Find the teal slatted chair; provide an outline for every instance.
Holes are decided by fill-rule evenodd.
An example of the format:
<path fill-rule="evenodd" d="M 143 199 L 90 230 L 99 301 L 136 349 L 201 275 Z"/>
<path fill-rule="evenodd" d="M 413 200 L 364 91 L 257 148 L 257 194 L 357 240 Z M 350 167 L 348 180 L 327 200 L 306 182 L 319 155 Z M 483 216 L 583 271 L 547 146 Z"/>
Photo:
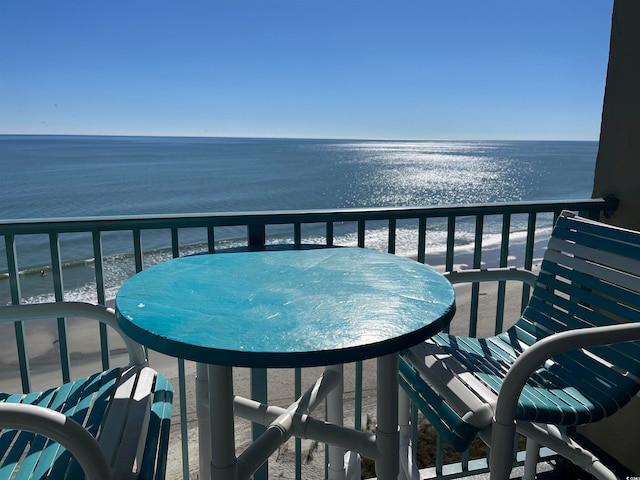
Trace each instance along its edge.
<path fill-rule="evenodd" d="M 47 318 L 78 317 L 98 320 L 117 330 L 124 340 L 129 354 L 130 365 L 120 368 L 112 368 L 48 390 L 23 394 L 0 393 L 0 479 L 19 478 L 39 479 L 43 478 L 64 479 L 140 479 L 159 480 L 164 479 L 172 404 L 173 388 L 166 378 L 148 366 L 144 350 L 125 336 L 118 327 L 112 309 L 84 303 L 59 302 L 55 303 L 0 307 L 0 321 L 8 322 Z"/>
<path fill-rule="evenodd" d="M 592 454 L 566 435 L 561 427 L 595 422 L 613 414 L 631 400 L 640 390 L 640 261 L 640 233 L 607 225 L 563 212 L 556 222 L 538 276 L 523 270 L 503 269 L 451 273 L 451 283 L 503 279 L 520 279 L 534 286 L 528 305 L 514 325 L 503 333 L 489 338 L 473 338 L 442 333 L 402 354 L 400 380 L 404 391 L 446 441 L 459 451 L 466 449 L 477 434 L 491 447 L 490 466 L 492 480 L 508 478 L 513 463 L 514 437 L 516 430 L 528 439 L 524 478 L 534 478 L 539 444 L 547 446 L 598 478 L 615 479 L 615 475 Z M 405 470 L 410 478 L 416 474 L 410 455 L 411 446 L 404 432 Z"/>

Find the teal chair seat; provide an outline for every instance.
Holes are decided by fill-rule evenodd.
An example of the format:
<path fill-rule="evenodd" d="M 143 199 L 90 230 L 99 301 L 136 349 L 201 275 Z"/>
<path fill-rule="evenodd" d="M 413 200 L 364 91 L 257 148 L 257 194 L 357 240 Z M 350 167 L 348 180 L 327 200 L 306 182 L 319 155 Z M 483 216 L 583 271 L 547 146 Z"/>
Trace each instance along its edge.
<path fill-rule="evenodd" d="M 24 393 L 0 393 L 0 479 L 19 478 L 39 479 L 43 478 L 64 479 L 102 478 L 123 479 L 134 478 L 156 480 L 164 478 L 172 407 L 173 388 L 166 378 L 148 366 L 143 349 L 125 337 L 131 364 L 120 368 L 111 368 L 43 391 Z M 13 321 L 37 318 L 54 318 L 71 316 L 96 319 L 117 328 L 112 310 L 94 305 L 61 302 L 53 304 L 27 305 L 0 307 L 0 321 Z"/>
<path fill-rule="evenodd" d="M 452 273 L 449 277 L 453 283 L 518 278 L 534 286 L 529 303 L 513 326 L 504 332 L 488 338 L 473 338 L 442 333 L 403 353 L 400 368 L 400 385 L 447 443 L 460 451 L 466 449 L 478 433 L 492 448 L 492 478 L 506 478 L 513 458 L 513 435 L 516 429 L 531 441 L 548 446 L 599 478 L 617 478 L 610 470 L 557 427 L 592 423 L 612 415 L 631 400 L 640 390 L 640 263 L 640 233 L 614 227 L 563 212 L 556 223 L 538 275 L 511 269 Z M 507 445 L 496 446 L 497 433 L 506 430 Z M 528 458 L 527 475 L 533 478 L 536 458 Z"/>

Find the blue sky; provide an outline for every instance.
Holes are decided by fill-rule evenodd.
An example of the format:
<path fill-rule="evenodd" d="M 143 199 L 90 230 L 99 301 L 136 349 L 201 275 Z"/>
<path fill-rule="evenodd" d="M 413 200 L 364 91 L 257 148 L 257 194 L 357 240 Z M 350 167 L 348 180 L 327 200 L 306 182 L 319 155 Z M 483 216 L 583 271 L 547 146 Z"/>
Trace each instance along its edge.
<path fill-rule="evenodd" d="M 609 47 L 612 0 L 220 0 L 0 1 L 0 133 L 224 136 L 427 139 L 537 139 L 598 140 Z"/>

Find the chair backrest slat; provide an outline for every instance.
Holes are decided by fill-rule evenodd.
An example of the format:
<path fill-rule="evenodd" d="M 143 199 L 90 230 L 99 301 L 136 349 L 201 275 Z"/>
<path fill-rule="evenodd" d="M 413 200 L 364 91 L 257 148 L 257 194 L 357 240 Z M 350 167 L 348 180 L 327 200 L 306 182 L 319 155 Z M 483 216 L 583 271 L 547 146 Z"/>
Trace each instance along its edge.
<path fill-rule="evenodd" d="M 540 274 L 540 282 L 544 284 L 546 288 L 552 288 L 548 283 L 551 278 L 565 278 L 572 277 L 572 283 L 581 286 L 594 294 L 604 297 L 608 297 L 626 305 L 631 306 L 635 311 L 640 303 L 640 292 L 637 291 L 637 286 L 635 289 L 621 288 L 621 286 L 611 282 L 602 280 L 568 268 L 564 266 L 547 262 L 545 266 L 545 271 Z M 638 282 L 638 278 L 632 278 L 633 282 Z"/>
<path fill-rule="evenodd" d="M 559 239 L 586 247 L 590 247 L 601 252 L 611 252 L 632 259 L 636 259 L 640 258 L 640 246 L 638 243 L 639 232 L 625 229 L 615 226 L 595 223 L 585 218 L 567 216 L 565 217 L 560 217 L 554 230 L 554 237 Z"/>
<path fill-rule="evenodd" d="M 569 312 L 574 317 L 574 321 L 568 320 L 575 328 L 579 328 L 582 323 L 586 326 L 594 326 L 605 325 L 627 321 L 637 321 L 640 316 L 634 305 L 621 302 L 617 297 L 602 294 L 597 287 L 591 288 L 580 285 L 562 283 L 551 280 L 547 284 L 556 287 L 556 292 L 542 290 L 536 292 L 533 298 Z"/>
<path fill-rule="evenodd" d="M 531 298 L 521 317 L 508 334 L 517 336 L 527 343 L 564 330 L 640 321 L 640 233 L 595 223 L 569 214 L 559 217 L 545 253 L 539 277 Z M 609 364 L 614 364 L 623 369 L 627 369 L 635 375 L 640 375 L 640 344 L 636 342 L 608 347 L 589 348 L 590 353 L 576 352 L 565 354 L 571 359 L 567 365 L 576 369 L 576 376 L 579 370 L 598 372 L 605 378 Z"/>
<path fill-rule="evenodd" d="M 547 250 L 541 269 L 544 271 L 545 267 L 544 263 L 556 264 L 565 266 L 577 272 L 580 272 L 634 290 L 638 289 L 637 280 L 640 271 L 640 263 L 626 257 L 612 254 L 600 255 L 592 255 L 589 257 L 584 257 L 578 256 L 576 251 L 568 252 L 559 252 L 555 250 Z M 581 250 L 574 247 L 574 250 Z M 576 255 L 569 255 L 572 253 Z"/>
<path fill-rule="evenodd" d="M 590 351 L 602 358 L 608 358 L 614 365 L 625 366 L 628 371 L 636 375 L 640 375 L 640 345 L 636 342 L 629 342 L 608 346 L 600 346 L 590 348 Z"/>

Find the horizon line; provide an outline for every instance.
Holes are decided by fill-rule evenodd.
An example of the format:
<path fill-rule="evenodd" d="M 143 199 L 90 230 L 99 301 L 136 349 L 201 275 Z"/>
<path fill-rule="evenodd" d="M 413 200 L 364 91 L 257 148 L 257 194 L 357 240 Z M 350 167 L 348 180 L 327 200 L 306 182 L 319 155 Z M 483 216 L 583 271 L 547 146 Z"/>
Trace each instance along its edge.
<path fill-rule="evenodd" d="M 264 140 L 325 140 L 348 141 L 377 141 L 400 142 L 441 142 L 445 141 L 458 142 L 472 141 L 477 142 L 504 142 L 508 141 L 531 142 L 598 142 L 600 139 L 548 139 L 540 138 L 506 139 L 492 138 L 494 139 L 460 138 L 404 138 L 382 137 L 365 138 L 363 137 L 330 137 L 282 136 L 262 136 L 240 135 L 185 135 L 175 134 L 171 135 L 149 134 L 80 134 L 66 133 L 62 134 L 54 133 L 0 133 L 0 137 L 14 136 L 33 137 L 94 137 L 139 138 L 172 138 L 215 139 L 241 139 Z"/>

